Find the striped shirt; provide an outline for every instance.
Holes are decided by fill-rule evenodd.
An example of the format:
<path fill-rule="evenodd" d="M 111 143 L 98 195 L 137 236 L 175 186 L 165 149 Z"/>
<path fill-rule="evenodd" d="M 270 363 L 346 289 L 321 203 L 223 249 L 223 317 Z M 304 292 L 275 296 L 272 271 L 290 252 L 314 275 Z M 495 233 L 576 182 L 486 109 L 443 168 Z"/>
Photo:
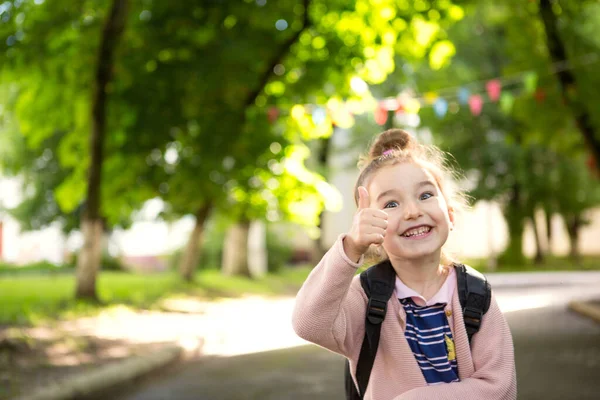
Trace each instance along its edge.
<path fill-rule="evenodd" d="M 459 381 L 458 374 L 458 369 L 454 347 L 454 339 L 444 310 L 447 304 L 451 304 L 451 300 L 456 288 L 456 273 L 454 268 L 450 268 L 445 281 L 437 293 L 431 298 L 427 300 L 414 290 L 404 284 L 400 279 L 396 276 L 396 293 L 406 313 L 406 325 L 405 336 L 427 383 L 431 385 L 447 382 L 454 382 Z"/>
<path fill-rule="evenodd" d="M 419 366 L 428 385 L 433 385 L 443 383 L 458 382 L 458 367 L 454 349 L 453 338 L 444 309 L 445 304 L 437 304 L 430 306 L 417 306 L 411 298 L 399 299 L 406 313 L 406 325 L 405 336 Z"/>

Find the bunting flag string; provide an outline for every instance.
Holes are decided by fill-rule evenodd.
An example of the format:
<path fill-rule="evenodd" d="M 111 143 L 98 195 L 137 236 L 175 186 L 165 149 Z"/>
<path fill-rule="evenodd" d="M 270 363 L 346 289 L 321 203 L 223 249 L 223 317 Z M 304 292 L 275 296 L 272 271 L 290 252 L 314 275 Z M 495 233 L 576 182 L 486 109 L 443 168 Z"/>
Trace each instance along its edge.
<path fill-rule="evenodd" d="M 444 118 L 449 112 L 454 113 L 458 112 L 461 107 L 467 107 L 473 116 L 478 116 L 482 114 L 484 105 L 488 103 L 497 103 L 501 111 L 507 114 L 510 113 L 517 97 L 523 94 L 531 96 L 539 103 L 543 103 L 546 98 L 546 92 L 543 87 L 538 86 L 540 75 L 534 71 L 524 71 L 503 77 L 495 77 L 490 79 L 477 81 L 454 87 L 445 88 L 420 94 L 410 89 L 404 90 L 395 97 L 389 97 L 381 99 L 371 99 L 371 108 L 376 124 L 385 125 L 392 110 L 396 114 L 418 114 L 424 108 L 431 107 L 438 118 Z M 324 106 L 307 105 L 301 107 L 312 115 L 313 124 L 318 125 L 327 121 L 341 127 L 350 127 L 354 121 L 354 115 L 362 113 L 360 106 L 350 102 L 334 101 Z M 563 61 L 552 64 L 547 75 L 551 75 L 567 70 L 595 63 L 599 60 L 598 53 L 589 53 L 579 58 L 578 62 L 571 62 Z M 272 124 L 281 113 L 269 109 L 269 120 Z"/>

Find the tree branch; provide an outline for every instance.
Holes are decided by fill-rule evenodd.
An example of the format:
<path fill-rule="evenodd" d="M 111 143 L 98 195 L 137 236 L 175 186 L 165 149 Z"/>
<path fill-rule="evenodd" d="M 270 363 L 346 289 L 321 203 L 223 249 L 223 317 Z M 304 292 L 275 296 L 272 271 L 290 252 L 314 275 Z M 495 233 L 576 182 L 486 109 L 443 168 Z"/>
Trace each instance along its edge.
<path fill-rule="evenodd" d="M 244 104 L 244 109 L 245 109 L 252 105 L 263 90 L 272 76 L 275 66 L 281 63 L 294 43 L 298 40 L 301 34 L 310 26 L 309 11 L 309 6 L 310 0 L 303 0 L 304 9 L 303 24 L 300 30 L 297 31 L 294 35 L 284 42 L 267 65 L 267 68 L 262 73 L 258 84 L 255 90 L 250 93 Z"/>
<path fill-rule="evenodd" d="M 578 128 L 592 152 L 595 161 L 596 169 L 600 168 L 598 161 L 600 161 L 600 139 L 597 138 L 596 133 L 591 121 L 590 114 L 577 98 L 577 84 L 573 72 L 567 68 L 557 73 L 561 88 L 561 95 L 564 102 L 574 115 L 576 124 Z M 559 35 L 556 16 L 552 10 L 550 0 L 540 0 L 540 15 L 545 28 L 547 46 L 553 63 L 568 61 L 565 47 Z"/>

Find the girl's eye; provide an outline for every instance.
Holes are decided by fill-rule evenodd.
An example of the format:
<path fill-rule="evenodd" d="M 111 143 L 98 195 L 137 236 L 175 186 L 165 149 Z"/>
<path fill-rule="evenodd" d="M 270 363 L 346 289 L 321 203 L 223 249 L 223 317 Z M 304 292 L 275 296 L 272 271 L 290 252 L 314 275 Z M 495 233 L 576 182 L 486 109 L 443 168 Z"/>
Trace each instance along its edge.
<path fill-rule="evenodd" d="M 433 197 L 433 194 L 430 192 L 426 192 L 422 194 L 421 193 L 420 200 L 425 200 L 431 198 L 429 197 Z"/>
<path fill-rule="evenodd" d="M 387 203 L 386 203 L 384 207 L 384 209 L 389 208 L 393 208 L 398 206 L 398 203 L 395 201 L 391 201 Z"/>

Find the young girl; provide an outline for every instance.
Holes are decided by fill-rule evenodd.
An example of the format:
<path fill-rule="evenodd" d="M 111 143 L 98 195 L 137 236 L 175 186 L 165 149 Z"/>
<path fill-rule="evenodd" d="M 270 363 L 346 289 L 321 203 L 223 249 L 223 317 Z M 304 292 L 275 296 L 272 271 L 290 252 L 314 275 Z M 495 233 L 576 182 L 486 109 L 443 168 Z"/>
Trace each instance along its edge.
<path fill-rule="evenodd" d="M 367 301 L 356 272 L 369 248 L 374 248 L 390 261 L 397 275 L 394 293 L 389 301 L 377 353 L 364 398 L 377 400 L 442 399 L 484 399 L 489 400 L 516 399 L 516 379 L 512 337 L 505 319 L 492 295 L 491 304 L 470 344 L 467 336 L 458 295 L 454 267 L 442 250 L 454 223 L 454 197 L 446 183 L 449 171 L 444 168 L 442 153 L 434 147 L 419 145 L 405 131 L 393 129 L 381 133 L 372 145 L 356 184 L 354 195 L 358 208 L 349 233 L 342 234 L 309 276 L 297 296 L 293 319 L 294 329 L 300 337 L 340 354 L 349 359 L 353 378 L 356 385 L 356 366 L 365 332 L 365 316 Z"/>

